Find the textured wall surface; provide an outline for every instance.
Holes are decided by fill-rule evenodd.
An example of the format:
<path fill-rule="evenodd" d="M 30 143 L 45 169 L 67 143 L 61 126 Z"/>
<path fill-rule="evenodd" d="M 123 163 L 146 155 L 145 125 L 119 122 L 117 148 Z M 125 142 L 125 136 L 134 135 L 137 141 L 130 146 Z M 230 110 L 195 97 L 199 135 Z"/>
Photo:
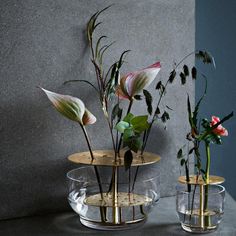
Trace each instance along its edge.
<path fill-rule="evenodd" d="M 221 118 L 228 114 L 232 111 L 236 112 L 236 80 L 235 76 L 236 46 L 236 29 L 235 25 L 236 19 L 236 1 L 232 0 L 225 1 L 221 0 L 216 1 L 212 0 L 205 1 L 203 0 L 199 0 L 196 4 L 196 48 L 204 48 L 210 51 L 216 59 L 216 69 L 199 64 L 200 68 L 208 77 L 208 94 L 202 106 L 202 114 L 207 117 L 214 115 L 221 117 Z M 235 116 L 223 125 L 229 130 L 229 136 L 223 139 L 223 145 L 221 146 L 216 145 L 211 148 L 212 162 L 212 166 L 211 170 L 213 174 L 217 174 L 226 178 L 225 186 L 231 195 L 236 199 L 236 186 L 235 182 L 236 176 L 235 167 L 236 163 L 234 147 L 236 140 L 236 118 Z M 198 98 L 203 90 L 204 85 L 199 81 L 196 85 L 196 94 Z"/>
<path fill-rule="evenodd" d="M 65 175 L 72 166 L 65 158 L 72 153 L 86 150 L 86 144 L 78 125 L 64 118 L 53 110 L 47 99 L 36 86 L 42 86 L 50 90 L 79 97 L 84 100 L 87 106 L 98 118 L 96 125 L 89 127 L 88 131 L 92 137 L 93 148 L 111 148 L 111 141 L 96 97 L 92 95 L 93 89 L 82 84 L 63 85 L 64 81 L 71 79 L 87 79 L 95 83 L 95 76 L 90 61 L 90 57 L 85 38 L 85 27 L 90 16 L 96 11 L 108 5 L 113 1 L 79 0 L 17 0 L 8 1 L 0 0 L 0 62 L 1 66 L 0 71 L 0 167 L 0 218 L 8 218 L 69 209 L 66 198 L 67 193 Z M 100 29 L 105 31 L 111 40 L 116 40 L 114 47 L 107 55 L 106 64 L 113 62 L 123 50 L 129 49 L 133 50 L 127 58 L 129 62 L 123 69 L 124 73 L 147 66 L 160 59 L 162 63 L 162 71 L 158 74 L 158 79 L 167 80 L 169 73 L 173 69 L 173 64 L 195 48 L 195 22 L 194 15 L 195 5 L 194 0 L 121 0 L 100 18 L 104 23 Z M 179 167 L 176 158 L 177 149 L 183 145 L 187 128 L 186 99 L 187 91 L 194 96 L 194 85 L 189 81 L 185 89 L 177 82 L 169 88 L 165 98 L 168 105 L 174 109 L 165 131 L 161 125 L 152 131 L 152 139 L 148 147 L 149 151 L 162 155 L 161 168 L 162 196 L 173 195 L 175 191 L 176 179 L 179 174 Z M 143 114 L 145 110 L 144 102 L 135 105 L 133 112 L 137 114 Z"/>

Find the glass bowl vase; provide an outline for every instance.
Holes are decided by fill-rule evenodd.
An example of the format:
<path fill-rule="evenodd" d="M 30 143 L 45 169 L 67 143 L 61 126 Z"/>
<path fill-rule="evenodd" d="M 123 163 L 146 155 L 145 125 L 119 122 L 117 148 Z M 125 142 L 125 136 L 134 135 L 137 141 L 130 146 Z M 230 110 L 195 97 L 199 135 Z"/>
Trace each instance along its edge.
<path fill-rule="evenodd" d="M 195 233 L 207 233 L 216 230 L 222 219 L 224 212 L 225 189 L 222 185 L 212 184 L 203 185 L 199 184 L 182 184 L 180 183 L 177 187 L 176 204 L 176 208 L 181 225 L 184 230 L 188 232 Z"/>
<path fill-rule="evenodd" d="M 115 230 L 129 228 L 144 223 L 147 218 L 148 214 L 158 201 L 160 197 L 160 177 L 156 167 L 142 167 L 142 170 L 138 170 L 138 175 L 136 175 L 137 167 L 132 167 L 127 171 L 123 168 L 119 167 L 117 173 L 117 192 L 113 192 L 112 181 L 112 167 L 99 166 L 96 171 L 94 167 L 95 166 L 84 166 L 72 170 L 67 173 L 69 191 L 68 198 L 69 203 L 74 211 L 79 214 L 81 223 L 90 228 L 106 230 Z M 96 174 L 97 170 L 99 174 L 100 180 L 100 187 L 97 181 Z"/>

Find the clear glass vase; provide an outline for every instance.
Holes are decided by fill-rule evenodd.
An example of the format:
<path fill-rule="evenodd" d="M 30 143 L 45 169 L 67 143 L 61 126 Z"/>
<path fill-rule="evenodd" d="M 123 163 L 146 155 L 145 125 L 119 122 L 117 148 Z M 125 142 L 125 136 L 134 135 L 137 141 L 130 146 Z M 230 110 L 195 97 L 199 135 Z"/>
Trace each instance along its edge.
<path fill-rule="evenodd" d="M 218 226 L 222 219 L 224 212 L 225 188 L 220 185 L 195 185 L 179 184 L 177 187 L 176 208 L 181 225 L 184 230 L 188 232 L 197 233 L 205 233 L 210 232 L 216 230 Z"/>
<path fill-rule="evenodd" d="M 110 230 L 122 229 L 141 224 L 146 220 L 148 214 L 160 198 L 160 180 L 157 168 L 148 167 L 148 171 L 143 167 L 138 173 L 135 183 L 134 182 L 136 170 L 136 167 L 132 167 L 130 172 L 123 169 L 125 168 L 119 168 L 118 173 L 118 180 L 116 198 L 114 198 L 114 193 L 111 184 L 111 167 L 98 167 L 99 175 L 101 182 L 101 189 L 99 187 L 94 169 L 94 166 L 87 166 L 72 170 L 67 173 L 69 192 L 68 199 L 71 206 L 76 213 L 79 214 L 81 223 L 90 228 Z"/>

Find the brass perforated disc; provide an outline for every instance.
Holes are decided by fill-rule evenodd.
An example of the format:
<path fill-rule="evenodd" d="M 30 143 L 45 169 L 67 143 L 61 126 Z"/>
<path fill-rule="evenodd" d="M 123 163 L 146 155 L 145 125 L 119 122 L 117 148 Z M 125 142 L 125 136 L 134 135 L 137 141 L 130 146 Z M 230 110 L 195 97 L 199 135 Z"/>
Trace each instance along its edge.
<path fill-rule="evenodd" d="M 151 201 L 152 203 L 152 199 L 144 195 L 142 195 L 131 193 L 123 192 L 119 192 L 117 195 L 117 203 L 115 204 L 114 205 L 113 200 L 112 193 L 103 193 L 103 199 L 102 201 L 100 193 L 93 195 L 90 196 L 86 198 L 85 197 L 84 204 L 94 206 L 98 206 L 98 207 L 102 206 L 107 207 L 125 207 L 138 206 L 150 203 Z"/>
<path fill-rule="evenodd" d="M 178 179 L 179 182 L 183 184 L 201 185 L 205 185 L 209 184 L 213 185 L 222 184 L 225 180 L 224 178 L 219 176 L 215 176 L 211 175 L 209 178 L 209 182 L 207 184 L 202 178 L 202 176 L 200 176 L 199 175 L 198 180 L 196 175 L 191 175 L 190 177 L 190 181 L 186 181 L 186 176 L 180 176 Z"/>
<path fill-rule="evenodd" d="M 68 159 L 72 162 L 79 164 L 97 165 L 106 166 L 124 166 L 124 155 L 125 151 L 123 150 L 120 151 L 120 157 L 117 157 L 117 161 L 115 163 L 114 152 L 113 150 L 96 150 L 94 151 L 93 152 L 94 158 L 93 162 L 92 160 L 89 152 L 86 152 L 76 153 L 69 156 Z M 160 160 L 160 156 L 152 153 L 146 152 L 144 152 L 143 155 L 133 153 L 133 157 L 132 166 L 138 166 L 152 164 L 157 162 Z"/>

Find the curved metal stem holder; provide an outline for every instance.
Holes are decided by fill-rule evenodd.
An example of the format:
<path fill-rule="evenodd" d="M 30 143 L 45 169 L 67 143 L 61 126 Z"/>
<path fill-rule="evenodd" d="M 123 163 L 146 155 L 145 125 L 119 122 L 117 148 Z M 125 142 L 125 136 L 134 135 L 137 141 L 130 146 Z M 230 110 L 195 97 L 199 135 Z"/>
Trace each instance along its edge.
<path fill-rule="evenodd" d="M 72 154 L 67 158 L 72 162 L 78 164 L 83 164 L 91 166 L 104 166 L 112 168 L 112 174 L 110 182 L 109 190 L 104 188 L 102 192 L 98 192 L 90 194 L 87 194 L 82 203 L 90 207 L 95 207 L 100 208 L 100 221 L 96 221 L 85 219 L 80 215 L 81 223 L 90 228 L 103 229 L 113 229 L 111 230 L 128 227 L 131 225 L 135 225 L 146 220 L 147 216 L 144 210 L 144 206 L 153 203 L 153 198 L 148 196 L 144 190 L 143 194 L 135 193 L 135 188 L 131 190 L 130 184 L 127 189 L 120 187 L 121 183 L 119 183 L 119 168 L 124 168 L 124 150 L 120 150 L 120 155 L 114 158 L 114 150 L 97 150 L 93 152 L 94 160 L 91 160 L 90 152 L 84 152 Z M 156 163 L 160 160 L 160 156 L 151 153 L 145 152 L 142 155 L 133 153 L 133 158 L 131 167 L 148 165 Z M 127 209 L 133 209 L 132 217 L 127 219 Z"/>
<path fill-rule="evenodd" d="M 191 175 L 188 182 L 186 179 L 186 176 L 180 176 L 178 179 L 179 183 L 185 185 L 185 190 L 181 189 L 177 190 L 177 210 L 182 226 L 185 231 L 199 233 L 206 233 L 206 231 L 211 231 L 216 229 L 221 219 L 223 213 L 224 193 L 224 188 L 220 185 L 226 180 L 222 177 L 218 176 L 209 176 L 209 182 L 204 181 L 201 175 Z"/>

